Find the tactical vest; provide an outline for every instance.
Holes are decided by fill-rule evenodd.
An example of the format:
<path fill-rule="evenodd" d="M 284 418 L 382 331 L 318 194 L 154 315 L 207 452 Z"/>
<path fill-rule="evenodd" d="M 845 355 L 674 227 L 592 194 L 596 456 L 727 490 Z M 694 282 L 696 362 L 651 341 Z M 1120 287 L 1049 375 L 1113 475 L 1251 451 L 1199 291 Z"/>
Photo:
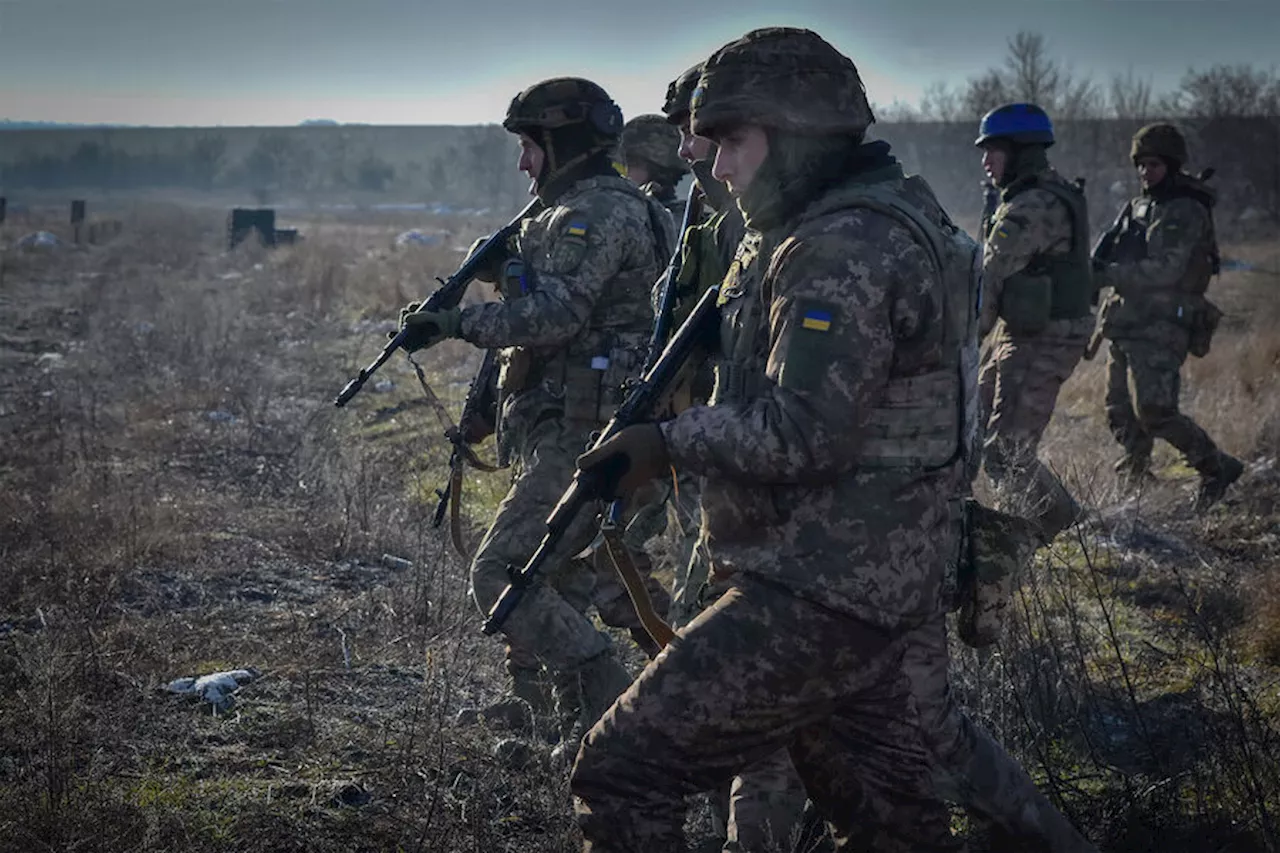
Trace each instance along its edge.
<path fill-rule="evenodd" d="M 654 247 L 649 262 L 621 270 L 605 284 L 585 328 L 572 340 L 553 353 L 521 347 L 508 348 L 502 352 L 503 371 L 499 385 L 505 397 L 539 385 L 563 401 L 564 415 L 569 420 L 599 424 L 606 422 L 622 399 L 623 384 L 641 368 L 653 315 L 649 299 L 651 288 L 673 252 L 674 228 L 666 211 L 658 202 L 626 179 L 607 176 L 583 180 L 574 186 L 573 195 L 585 191 L 619 191 L 645 202 Z M 565 219 L 573 213 L 572 205 L 563 205 L 547 219 L 534 218 L 522 224 L 518 245 L 526 270 L 536 270 L 533 254 L 542 251 L 547 235 L 558 234 L 566 227 Z M 537 289 L 537 276 L 526 271 L 523 284 L 527 290 Z"/>
<path fill-rule="evenodd" d="M 1025 269 L 1009 278 L 1005 283 L 1006 292 L 1011 298 L 1020 287 L 1033 289 L 1038 286 L 1037 279 L 1047 278 L 1049 282 L 1047 314 L 1043 321 L 1081 318 L 1090 314 L 1094 291 L 1090 253 L 1088 211 L 1083 189 L 1054 175 L 1036 174 L 1015 181 L 1002 192 L 1002 201 L 1007 203 L 1026 190 L 1036 188 L 1049 192 L 1066 206 L 1069 212 L 1072 231 L 1071 246 L 1065 254 L 1037 253 Z"/>
<path fill-rule="evenodd" d="M 1112 257 L 1116 262 L 1129 263 L 1145 259 L 1148 255 L 1147 236 L 1150 228 L 1157 217 L 1160 205 L 1179 198 L 1190 198 L 1205 207 L 1208 214 L 1208 228 L 1193 252 L 1185 272 L 1169 290 L 1173 292 L 1202 296 L 1207 290 L 1210 280 L 1220 270 L 1220 256 L 1208 192 L 1201 190 L 1183 176 L 1175 176 L 1175 185 L 1158 199 L 1145 195 L 1130 202 L 1125 214 L 1125 223 L 1117 239 Z"/>
<path fill-rule="evenodd" d="M 864 468 L 937 469 L 962 459 L 972 466 L 977 458 L 979 431 L 977 385 L 978 359 L 977 329 L 981 295 L 981 247 L 944 215 L 941 229 L 899 193 L 881 183 L 854 184 L 831 193 L 804 213 L 806 221 L 847 208 L 866 208 L 889 217 L 904 227 L 928 253 L 939 276 L 943 298 L 942 360 L 932 371 L 910 375 L 891 375 L 875 410 L 871 413 L 859 465 Z M 722 307 L 721 349 L 724 358 L 718 363 L 713 402 L 731 404 L 757 398 L 764 379 L 768 324 L 765 285 L 776 273 L 773 266 L 793 236 L 777 245 L 757 232 L 748 232 L 723 282 L 719 300 Z M 918 175 L 904 180 L 904 187 L 932 197 L 932 192 Z"/>

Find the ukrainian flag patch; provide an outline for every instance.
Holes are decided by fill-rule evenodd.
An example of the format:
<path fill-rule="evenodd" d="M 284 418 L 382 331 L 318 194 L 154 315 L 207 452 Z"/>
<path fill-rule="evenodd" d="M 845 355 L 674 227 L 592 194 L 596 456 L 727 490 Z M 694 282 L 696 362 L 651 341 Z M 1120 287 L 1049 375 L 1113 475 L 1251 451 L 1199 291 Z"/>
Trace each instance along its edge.
<path fill-rule="evenodd" d="M 584 220 L 574 220 L 569 223 L 567 230 L 567 235 L 574 237 L 585 237 L 587 230 L 587 222 Z"/>
<path fill-rule="evenodd" d="M 809 309 L 803 313 L 801 325 L 803 329 L 821 332 L 829 332 L 832 321 L 832 315 L 830 311 L 819 309 Z"/>

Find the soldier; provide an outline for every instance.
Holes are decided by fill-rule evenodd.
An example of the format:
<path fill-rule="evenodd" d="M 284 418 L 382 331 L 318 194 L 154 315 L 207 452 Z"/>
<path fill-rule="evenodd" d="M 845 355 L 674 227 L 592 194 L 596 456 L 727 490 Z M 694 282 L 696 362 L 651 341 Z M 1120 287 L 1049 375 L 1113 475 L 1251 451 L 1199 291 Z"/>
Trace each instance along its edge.
<path fill-rule="evenodd" d="M 1058 478 L 1035 456 L 1039 442 L 1050 420 L 1061 387 L 1083 355 L 1093 327 L 1087 205 L 1080 187 L 1063 179 L 1049 164 L 1046 151 L 1055 141 L 1050 117 L 1036 104 L 1016 103 L 998 107 L 983 116 L 975 145 L 982 150 L 982 163 L 987 176 L 1000 193 L 998 206 L 984 228 L 982 338 L 995 329 L 980 375 L 981 402 L 985 420 L 984 465 L 1004 509 L 1015 509 L 1038 523 L 1045 544 L 1076 519 L 1081 509 Z"/>
<path fill-rule="evenodd" d="M 655 197 L 671 214 L 676 224 L 683 220 L 684 200 L 676 196 L 676 188 L 687 172 L 687 166 L 678 155 L 680 140 L 679 133 L 659 114 L 645 114 L 633 118 L 624 125 L 619 151 L 627 177 Z"/>
<path fill-rule="evenodd" d="M 1111 251 L 1098 259 L 1097 282 L 1113 290 L 1103 305 L 1100 332 L 1111 341 L 1107 364 L 1108 383 L 1105 404 L 1111 431 L 1125 451 L 1116 468 L 1126 486 L 1135 487 L 1150 475 L 1150 458 L 1155 438 L 1162 438 L 1178 449 L 1201 477 L 1194 505 L 1201 512 L 1218 501 L 1243 472 L 1243 463 L 1219 449 L 1203 429 L 1179 411 L 1179 371 L 1189 352 L 1203 356 L 1221 313 L 1204 298 L 1211 277 L 1218 271 L 1218 250 L 1212 216 L 1215 194 L 1205 183 L 1182 170 L 1188 159 L 1186 140 L 1173 124 L 1153 124 L 1140 129 L 1132 139 L 1131 158 L 1142 182 L 1142 195 L 1132 200 L 1121 216 L 1119 236 Z"/>
<path fill-rule="evenodd" d="M 532 179 L 531 191 L 544 203 L 542 211 L 522 224 L 515 251 L 524 273 L 505 282 L 505 299 L 446 311 L 417 313 L 415 304 L 401 314 L 401 325 L 411 331 L 411 351 L 455 336 L 482 348 L 502 348 L 497 433 L 500 455 L 514 460 L 513 483 L 478 548 L 471 567 L 471 593 L 481 612 L 488 612 L 508 581 L 507 566 L 523 564 L 542 535 L 542 524 L 572 475 L 574 460 L 620 402 L 622 383 L 640 364 L 652 319 L 648 292 L 672 252 L 668 213 L 657 203 L 613 170 L 610 155 L 623 125 L 620 110 L 600 86 L 579 78 L 554 78 L 532 86 L 513 98 L 502 126 L 520 139 L 519 168 Z M 536 672 L 524 672 L 534 660 L 550 669 L 560 688 L 560 703 L 574 703 L 578 712 L 562 742 L 576 750 L 576 741 L 631 680 L 606 638 L 554 585 L 538 584 L 502 628 L 513 651 L 515 690 L 539 702 Z M 566 562 L 591 542 L 596 519 L 583 512 L 566 538 L 562 558 Z"/>
<path fill-rule="evenodd" d="M 886 143 L 863 143 L 873 117 L 853 63 L 807 29 L 767 28 L 730 43 L 708 60 L 692 100 L 691 130 L 720 144 L 713 172 L 736 194 L 749 230 L 720 289 L 721 349 L 712 404 L 689 408 L 666 423 L 632 426 L 579 460 L 580 468 L 597 472 L 619 493 L 628 493 L 673 463 L 704 477 L 703 532 L 717 576 L 728 590 L 684 628 L 592 730 L 580 750 L 571 783 L 589 851 L 669 851 L 683 849 L 683 797 L 721 785 L 745 767 L 786 747 L 808 790 L 842 843 L 892 850 L 952 849 L 946 809 L 932 792 L 931 767 L 901 665 L 902 635 L 940 612 L 944 567 L 958 552 L 959 525 L 950 507 L 968 478 L 961 445 L 961 347 L 976 334 L 976 288 L 949 288 L 933 242 L 923 246 L 916 233 L 954 231 L 924 182 L 905 179 Z"/>

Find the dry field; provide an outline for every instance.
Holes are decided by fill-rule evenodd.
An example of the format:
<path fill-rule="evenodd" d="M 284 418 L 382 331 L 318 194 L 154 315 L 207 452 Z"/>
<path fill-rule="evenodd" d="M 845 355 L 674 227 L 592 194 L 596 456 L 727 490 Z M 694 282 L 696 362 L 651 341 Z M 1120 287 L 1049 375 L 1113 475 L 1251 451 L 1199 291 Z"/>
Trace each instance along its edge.
<path fill-rule="evenodd" d="M 392 387 L 366 390 L 344 411 L 330 401 L 353 372 L 376 354 L 396 309 L 461 260 L 456 250 L 500 221 L 348 214 L 299 223 L 308 240 L 293 248 L 224 251 L 219 213 L 159 204 L 128 212 L 123 235 L 108 244 L 40 253 L 4 252 L 0 296 L 0 851 L 571 850 L 578 844 L 564 779 L 536 754 L 524 765 L 495 757 L 494 744 L 508 733 L 455 722 L 458 709 L 501 693 L 501 645 L 480 634 L 460 563 L 430 519 L 447 454 L 436 422 L 402 356 L 381 371 Z M 1012 749 L 1092 838 L 1110 850 L 1275 850 L 1280 790 L 1276 729 L 1280 704 L 1280 296 L 1280 252 L 1274 242 L 1233 246 L 1228 253 L 1270 271 L 1226 273 L 1214 290 L 1231 317 L 1209 357 L 1186 368 L 1186 408 L 1250 468 L 1224 503 L 1202 519 L 1185 509 L 1195 477 L 1162 450 L 1160 483 L 1136 501 L 1120 501 L 1109 466 L 1116 451 L 1101 418 L 1102 354 L 1067 386 L 1043 452 L 1093 508 L 1095 518 L 1041 555 L 1019 592 L 1014 622 L 999 652 L 958 652 L 955 679 L 966 705 Z M 250 666 L 262 672 L 223 714 L 165 691 L 172 679 Z M 455 410 L 478 354 L 450 343 L 424 357 L 436 390 Z M 466 510 L 480 524 L 504 487 L 502 474 L 469 479 Z M 425 225 L 450 232 L 439 248 L 392 249 L 396 232 Z M 21 235 L 12 224 L 0 232 L 2 246 Z"/>

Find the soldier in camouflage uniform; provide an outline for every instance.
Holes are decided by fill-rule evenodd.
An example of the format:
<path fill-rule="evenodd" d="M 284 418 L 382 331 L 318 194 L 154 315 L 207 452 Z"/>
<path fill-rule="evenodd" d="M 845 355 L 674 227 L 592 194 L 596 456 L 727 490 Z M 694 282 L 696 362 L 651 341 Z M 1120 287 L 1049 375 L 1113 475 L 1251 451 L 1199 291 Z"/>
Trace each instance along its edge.
<path fill-rule="evenodd" d="M 487 613 L 508 581 L 507 566 L 524 564 L 541 536 L 545 519 L 572 477 L 574 461 L 620 401 L 622 383 L 639 367 L 652 318 L 648 292 L 669 258 L 673 239 L 666 210 L 613 170 L 609 153 L 621 134 L 621 113 L 605 91 L 591 81 L 557 77 L 532 86 L 512 100 L 503 127 L 521 138 L 520 169 L 528 174 L 544 209 L 522 224 L 513 250 L 525 270 L 499 301 L 435 312 L 404 311 L 401 322 L 411 333 L 410 350 L 456 336 L 482 348 L 501 348 L 497 434 L 500 456 L 513 459 L 514 481 L 478 548 L 471 567 L 472 594 L 480 610 Z M 576 748 L 576 740 L 631 680 L 606 638 L 553 584 L 538 584 L 502 627 L 516 665 L 537 661 L 553 672 L 563 700 L 577 704 L 577 718 L 563 742 Z M 589 544 L 597 527 L 594 514 L 583 512 L 565 539 L 559 559 L 566 562 Z"/>
<path fill-rule="evenodd" d="M 1099 257 L 1098 284 L 1113 289 L 1102 308 L 1101 333 L 1110 340 L 1106 408 L 1111 431 L 1125 451 L 1116 468 L 1128 485 L 1135 486 L 1148 476 L 1154 440 L 1161 437 L 1179 450 L 1201 477 L 1195 504 L 1201 512 L 1219 500 L 1244 469 L 1240 461 L 1220 450 L 1204 430 L 1179 411 L 1180 368 L 1189 353 L 1204 355 L 1219 314 L 1204 296 L 1212 275 L 1217 272 L 1218 252 L 1212 216 L 1215 194 L 1204 182 L 1182 171 L 1187 161 L 1187 143 L 1176 127 L 1164 123 L 1143 127 L 1133 138 L 1131 156 L 1143 184 L 1143 194 L 1130 202 L 1121 219 L 1119 236 L 1105 257 Z"/>
<path fill-rule="evenodd" d="M 676 188 L 687 172 L 687 167 L 678 154 L 680 139 L 678 132 L 660 114 L 647 114 L 633 117 L 624 127 L 619 150 L 627 177 L 655 197 L 671 214 L 677 224 L 683 220 L 684 200 L 677 196 Z"/>
<path fill-rule="evenodd" d="M 887 144 L 862 142 L 873 116 L 852 62 L 810 31 L 769 27 L 731 42 L 707 62 L 692 100 L 692 130 L 720 143 L 714 172 L 736 193 L 749 229 L 721 288 L 721 351 L 712 404 L 689 408 L 667 423 L 633 426 L 579 460 L 582 468 L 599 472 L 626 494 L 672 463 L 704 476 L 703 531 L 716 575 L 728 589 L 685 628 L 588 734 L 571 777 L 587 850 L 670 851 L 683 849 L 684 796 L 717 787 L 745 768 L 785 747 L 822 814 L 830 816 L 838 844 L 917 851 L 952 848 L 947 811 L 933 792 L 931 768 L 902 667 L 902 635 L 939 614 L 944 567 L 958 552 L 959 527 L 950 506 L 967 479 L 960 443 L 960 319 L 977 292 L 948 293 L 933 254 L 916 239 L 916 218 L 939 230 L 950 226 L 924 182 L 905 179 Z"/>
<path fill-rule="evenodd" d="M 1000 192 L 999 203 L 989 221 L 984 222 L 983 301 L 980 336 L 995 330 L 981 371 L 980 394 L 986 425 L 983 462 L 1003 508 L 1037 521 L 1043 541 L 1049 542 L 1078 516 L 1080 508 L 1062 483 L 1036 456 L 1039 441 L 1050 420 L 1061 387 L 1083 355 L 1093 327 L 1087 205 L 1080 187 L 1063 179 L 1048 163 L 1046 149 L 1054 143 L 1052 123 L 1042 109 L 1034 104 L 1010 104 L 996 108 L 983 117 L 975 145 L 983 150 L 983 168 Z"/>

